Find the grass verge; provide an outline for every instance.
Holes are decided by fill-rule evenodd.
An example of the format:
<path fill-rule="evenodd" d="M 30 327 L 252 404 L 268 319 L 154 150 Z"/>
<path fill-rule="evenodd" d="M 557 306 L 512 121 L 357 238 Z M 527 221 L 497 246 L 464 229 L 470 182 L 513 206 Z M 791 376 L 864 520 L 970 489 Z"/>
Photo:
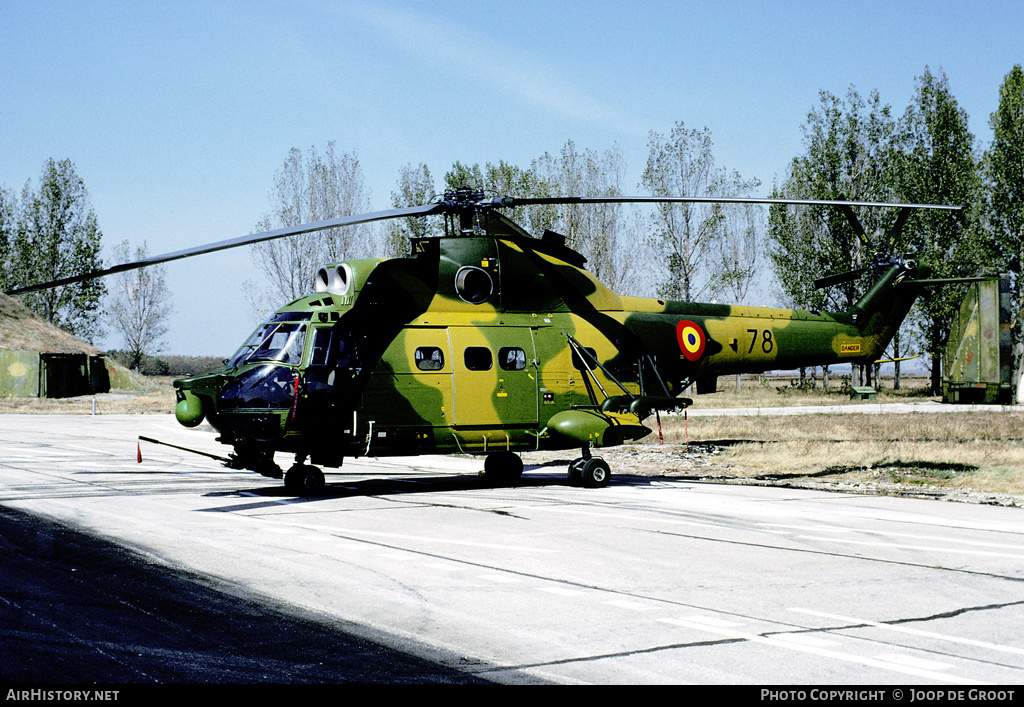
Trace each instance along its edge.
<path fill-rule="evenodd" d="M 705 450 L 713 462 L 702 475 L 730 479 L 772 480 L 793 482 L 800 480 L 849 484 L 896 484 L 905 487 L 963 489 L 999 494 L 1024 495 L 1024 417 L 1018 412 L 956 412 L 888 414 L 813 414 L 794 416 L 734 416 L 692 417 L 684 422 L 680 415 L 662 419 L 662 431 L 666 444 Z M 658 436 L 651 434 L 646 446 L 658 446 Z"/>

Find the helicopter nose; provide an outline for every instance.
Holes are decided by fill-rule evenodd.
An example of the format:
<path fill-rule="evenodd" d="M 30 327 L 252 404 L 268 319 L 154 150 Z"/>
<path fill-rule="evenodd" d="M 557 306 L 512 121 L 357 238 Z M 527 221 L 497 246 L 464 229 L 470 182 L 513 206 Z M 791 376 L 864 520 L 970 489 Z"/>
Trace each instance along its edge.
<path fill-rule="evenodd" d="M 175 417 L 180 424 L 186 427 L 194 427 L 199 425 L 205 417 L 205 413 L 201 399 L 196 396 L 189 391 L 185 390 L 182 397 L 177 404 L 175 410 Z"/>

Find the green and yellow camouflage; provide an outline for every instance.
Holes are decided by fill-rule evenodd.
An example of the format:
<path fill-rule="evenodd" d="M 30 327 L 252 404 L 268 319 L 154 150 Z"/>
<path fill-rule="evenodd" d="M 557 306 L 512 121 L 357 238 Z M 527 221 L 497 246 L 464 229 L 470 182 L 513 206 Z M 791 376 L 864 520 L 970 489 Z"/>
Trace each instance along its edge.
<path fill-rule="evenodd" d="M 316 292 L 288 304 L 262 325 L 223 369 L 174 382 L 178 392 L 177 420 L 188 426 L 207 420 L 235 450 L 231 463 L 274 477 L 283 475 L 272 459 L 275 452 L 295 453 L 297 461 L 284 480 L 296 492 L 316 490 L 324 483 L 317 465 L 337 468 L 346 457 L 459 453 L 486 454 L 485 474 L 497 483 L 517 479 L 523 468 L 517 451 L 581 449 L 581 456 L 569 467 L 572 480 L 592 487 L 607 484 L 610 470 L 590 450 L 641 438 L 651 431 L 644 423 L 655 411 L 683 409 L 692 401 L 678 396 L 693 383 L 698 393 L 714 392 L 718 376 L 817 365 L 873 362 L 879 358 L 922 289 L 916 279 L 926 274 L 911 261 L 895 257 L 879 265 L 875 282 L 852 309 L 835 313 L 667 301 L 616 295 L 584 269 L 585 260 L 553 233 L 535 239 L 492 208 L 461 219 L 459 235 L 413 241 L 410 258 L 338 262 L 321 269 Z"/>
<path fill-rule="evenodd" d="M 685 409 L 692 401 L 679 395 L 693 384 L 698 394 L 715 391 L 718 376 L 767 370 L 877 361 L 925 285 L 926 269 L 900 256 L 883 259 L 857 271 L 823 278 L 817 285 L 835 284 L 872 269 L 875 282 L 851 309 L 837 313 L 680 302 L 616 295 L 584 268 L 585 259 L 551 231 L 536 239 L 500 213 L 501 208 L 554 204 L 710 202 L 834 206 L 863 234 L 852 207 L 898 207 L 897 231 L 911 209 L 960 209 L 955 206 L 771 199 L 683 197 L 491 197 L 463 187 L 435 203 L 343 217 L 239 237 L 9 291 L 10 295 L 32 292 L 146 266 L 305 233 L 390 219 L 444 215 L 446 235 L 414 239 L 408 258 L 340 261 L 319 270 L 314 293 L 284 305 L 260 326 L 224 366 L 209 373 L 175 381 L 178 422 L 189 427 L 208 421 L 234 450 L 226 464 L 284 480 L 286 488 L 297 493 L 318 493 L 325 484 L 320 466 L 339 467 L 346 457 L 458 453 L 485 454 L 484 475 L 497 484 L 516 480 L 522 472 L 521 451 L 581 449 L 568 471 L 571 482 L 596 487 L 609 483 L 610 468 L 590 451 L 638 439 L 651 432 L 644 422 L 657 412 Z M 275 462 L 276 452 L 294 454 L 295 462 L 286 473 Z"/>
<path fill-rule="evenodd" d="M 951 325 L 948 343 L 944 353 L 942 389 L 944 402 L 961 403 L 1010 403 L 1012 395 L 1012 318 L 1008 280 L 1000 278 L 987 278 L 974 283 L 968 288 L 959 310 Z"/>

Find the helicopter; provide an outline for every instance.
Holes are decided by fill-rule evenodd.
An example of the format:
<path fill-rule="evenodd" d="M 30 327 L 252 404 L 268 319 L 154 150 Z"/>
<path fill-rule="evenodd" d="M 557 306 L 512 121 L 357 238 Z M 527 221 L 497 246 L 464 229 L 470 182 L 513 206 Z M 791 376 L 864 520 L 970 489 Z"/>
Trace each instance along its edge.
<path fill-rule="evenodd" d="M 889 256 L 854 271 L 820 278 L 814 285 L 824 288 L 873 271 L 876 280 L 850 309 L 836 313 L 676 301 L 617 295 L 584 268 L 586 260 L 553 231 L 534 237 L 502 213 L 502 209 L 526 205 L 679 202 L 817 205 L 839 208 L 861 238 L 865 236 L 852 207 L 899 207 L 894 235 L 913 209 L 958 210 L 959 206 L 763 198 L 669 197 L 491 197 L 481 190 L 460 187 L 429 204 L 344 217 L 235 238 L 7 292 L 17 294 L 292 235 L 388 219 L 444 215 L 445 235 L 413 239 L 408 258 L 346 260 L 321 267 L 312 293 L 285 304 L 260 325 L 224 365 L 212 371 L 174 381 L 177 422 L 189 428 L 207 421 L 233 450 L 223 464 L 283 480 L 287 492 L 301 496 L 322 494 L 327 484 L 321 467 L 339 468 L 346 458 L 443 454 L 485 455 L 483 477 L 493 485 L 515 484 L 524 470 L 520 452 L 538 450 L 581 450 L 566 470 L 571 484 L 595 489 L 608 485 L 612 470 L 592 451 L 640 439 L 653 431 L 644 423 L 653 415 L 686 409 L 693 401 L 680 395 L 694 385 L 698 394 L 716 392 L 718 376 L 877 360 L 927 284 L 928 269 L 907 257 Z M 285 471 L 274 461 L 276 452 L 294 455 L 294 464 Z"/>

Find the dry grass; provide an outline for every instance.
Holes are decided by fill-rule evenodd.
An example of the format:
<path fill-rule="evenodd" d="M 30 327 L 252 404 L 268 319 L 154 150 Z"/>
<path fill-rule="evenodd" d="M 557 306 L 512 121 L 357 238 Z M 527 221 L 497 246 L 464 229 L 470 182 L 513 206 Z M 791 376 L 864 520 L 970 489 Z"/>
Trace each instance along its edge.
<path fill-rule="evenodd" d="M 63 353 L 76 353 L 80 352 L 95 355 L 101 353 L 98 349 L 77 339 L 70 334 L 46 322 L 42 321 L 16 299 L 0 293 L 0 346 L 15 350 L 20 350 Z"/>
<path fill-rule="evenodd" d="M 799 376 L 777 375 L 742 375 L 738 387 L 734 376 L 720 377 L 718 381 L 719 392 L 709 395 L 693 396 L 696 408 L 753 408 L 850 404 L 849 393 L 849 375 L 834 375 L 830 377 L 829 393 L 823 390 L 820 377 L 813 388 L 800 388 Z M 927 377 L 919 375 L 909 376 L 903 375 L 900 390 L 894 390 L 894 382 L 891 376 L 883 376 L 876 402 L 914 402 L 941 399 L 930 395 Z"/>
<path fill-rule="evenodd" d="M 740 480 L 822 487 L 864 488 L 881 492 L 945 489 L 977 494 L 1010 494 L 1009 504 L 1024 506 L 1024 411 L 1005 411 L 999 406 L 977 409 L 943 406 L 943 412 L 898 414 L 850 413 L 843 414 L 771 415 L 767 408 L 799 406 L 863 406 L 862 402 L 849 400 L 849 380 L 833 375 L 830 394 L 823 393 L 819 379 L 817 389 L 801 389 L 795 376 L 743 376 L 738 388 L 734 378 L 719 378 L 719 393 L 694 397 L 694 409 L 751 408 L 765 411 L 761 415 L 662 416 L 662 433 L 666 447 L 660 447 L 658 434 L 649 435 L 642 446 L 625 452 L 622 462 L 644 472 L 723 480 Z M 884 378 L 875 403 L 940 401 L 930 395 L 925 376 L 904 376 L 900 390 L 894 390 L 892 378 Z M 644 423 L 654 429 L 657 421 L 652 417 Z M 980 496 L 973 500 L 996 502 Z"/>
<path fill-rule="evenodd" d="M 1024 420 L 1019 412 L 961 412 L 889 414 L 832 414 L 789 416 L 723 416 L 662 419 L 666 444 L 689 444 L 720 450 L 714 457 L 714 474 L 735 478 L 811 479 L 850 482 L 886 482 L 904 485 L 971 489 L 991 493 L 1024 495 Z"/>
<path fill-rule="evenodd" d="M 91 415 L 95 409 L 95 414 L 150 414 L 173 413 L 175 404 L 175 397 L 171 382 L 173 377 L 156 377 L 148 378 L 132 374 L 132 389 L 115 389 L 108 393 L 62 398 L 34 398 L 0 397 L 0 413 Z"/>

